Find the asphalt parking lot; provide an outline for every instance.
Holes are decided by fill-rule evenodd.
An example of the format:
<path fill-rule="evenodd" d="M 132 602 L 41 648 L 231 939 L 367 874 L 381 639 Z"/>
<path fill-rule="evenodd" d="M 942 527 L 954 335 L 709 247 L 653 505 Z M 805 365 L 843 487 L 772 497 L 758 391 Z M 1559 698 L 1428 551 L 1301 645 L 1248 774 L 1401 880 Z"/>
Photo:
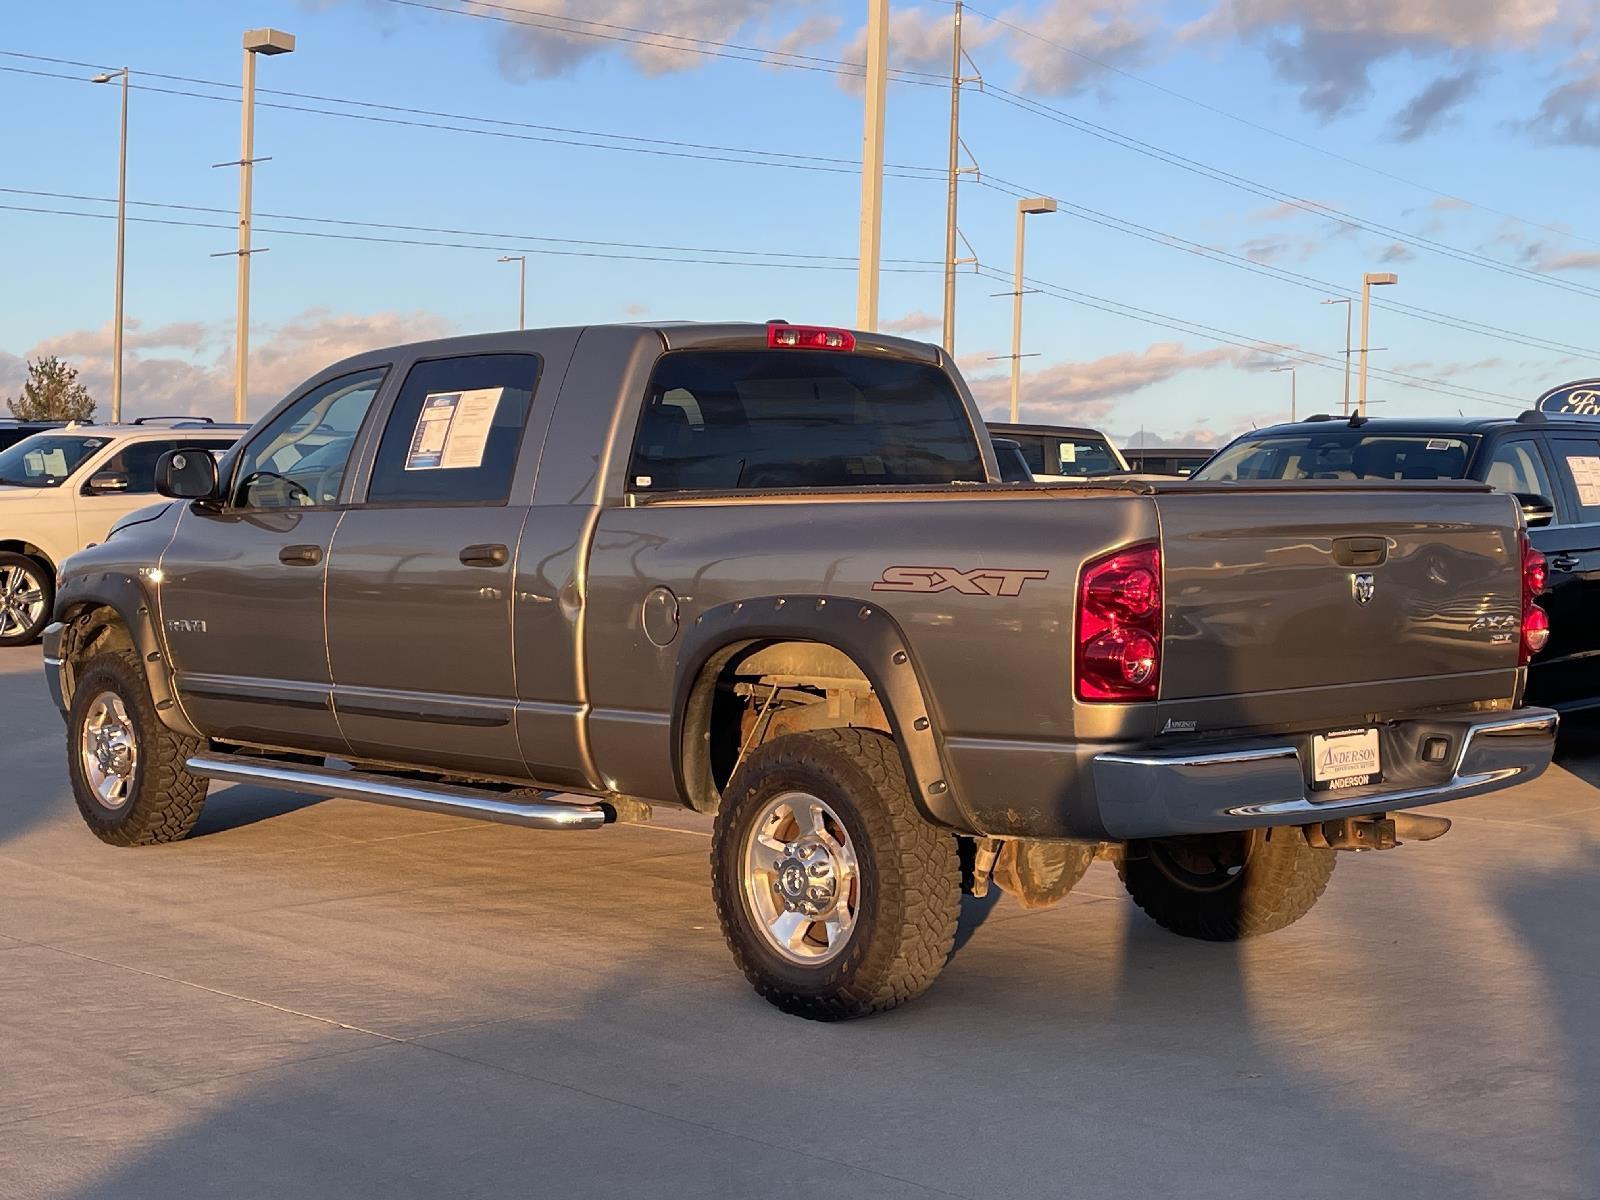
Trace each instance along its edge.
<path fill-rule="evenodd" d="M 1040 912 L 969 900 L 957 953 L 934 990 L 910 1007 L 872 1020 L 826 1027 L 785 1017 L 757 998 L 731 966 L 708 899 L 705 824 L 693 818 L 586 833 L 539 833 L 241 787 L 215 791 L 195 837 L 177 846 L 125 851 L 101 845 L 80 825 L 65 778 L 62 725 L 45 696 L 37 648 L 0 654 L 0 1196 L 137 1198 L 593 1196 L 1098 1197 L 1596 1197 L 1600 1188 L 1600 737 L 1581 736 L 1545 778 L 1514 792 L 1452 807 L 1457 826 L 1442 842 L 1341 859 L 1327 897 L 1293 929 L 1239 948 L 1183 942 L 1145 922 L 1101 863 L 1062 907 Z"/>

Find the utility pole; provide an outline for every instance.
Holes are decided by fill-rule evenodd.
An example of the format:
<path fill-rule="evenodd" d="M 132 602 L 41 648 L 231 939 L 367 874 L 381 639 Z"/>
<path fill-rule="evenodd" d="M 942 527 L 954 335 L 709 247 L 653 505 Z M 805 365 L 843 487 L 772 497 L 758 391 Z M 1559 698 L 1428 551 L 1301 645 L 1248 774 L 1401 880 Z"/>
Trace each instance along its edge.
<path fill-rule="evenodd" d="M 865 100 L 856 327 L 864 331 L 876 331 L 878 324 L 884 149 L 884 113 L 886 102 L 889 0 L 869 0 Z"/>
<path fill-rule="evenodd" d="M 124 302 L 127 150 L 130 71 L 126 66 L 119 71 L 95 75 L 91 81 L 98 84 L 110 82 L 120 74 L 121 80 L 121 128 L 119 146 L 119 173 L 116 243 L 111 419 L 113 425 L 121 421 L 123 382 Z"/>
<path fill-rule="evenodd" d="M 947 188 L 947 214 L 942 345 L 947 355 L 954 356 L 955 329 L 958 185 L 960 171 L 959 154 L 960 150 L 959 113 L 962 78 L 962 35 L 963 1 L 955 0 L 953 20 L 953 46 L 951 76 L 950 122 Z"/>
<path fill-rule="evenodd" d="M 246 31 L 243 40 L 243 95 L 241 127 L 239 244 L 237 253 L 236 332 L 234 422 L 245 422 L 248 391 L 248 357 L 250 289 L 252 194 L 254 157 L 253 138 L 255 95 L 255 59 L 258 54 L 274 55 L 293 52 L 296 40 L 293 35 L 267 28 Z"/>
<path fill-rule="evenodd" d="M 1346 335 L 1344 359 L 1343 415 L 1348 417 L 1350 413 L 1350 394 L 1351 372 L 1353 298 L 1344 298 L 1340 299 L 1325 299 L 1320 302 L 1326 305 L 1344 305 L 1347 309 Z"/>
<path fill-rule="evenodd" d="M 1369 323 L 1372 286 L 1393 285 L 1398 283 L 1398 275 L 1391 273 L 1378 273 L 1368 272 L 1363 275 L 1363 287 L 1362 298 L 1363 318 L 1361 330 L 1361 352 L 1359 387 L 1358 414 L 1365 417 L 1367 408 L 1367 388 L 1369 345 Z"/>

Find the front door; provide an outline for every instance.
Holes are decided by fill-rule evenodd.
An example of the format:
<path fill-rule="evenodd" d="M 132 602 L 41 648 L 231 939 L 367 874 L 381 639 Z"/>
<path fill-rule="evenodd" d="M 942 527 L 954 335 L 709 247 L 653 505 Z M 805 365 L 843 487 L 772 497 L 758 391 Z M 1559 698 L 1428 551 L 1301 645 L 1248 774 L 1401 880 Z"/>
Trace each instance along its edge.
<path fill-rule="evenodd" d="M 538 353 L 470 354 L 419 362 L 410 369 L 389 410 L 362 502 L 348 510 L 333 541 L 328 580 L 328 634 L 335 710 L 353 754 L 361 758 L 518 777 L 526 773 L 517 735 L 512 619 L 517 551 L 527 513 L 542 431 L 527 432 L 542 363 Z"/>
<path fill-rule="evenodd" d="M 218 508 L 194 503 L 184 512 L 162 561 L 161 614 L 184 708 L 200 730 L 218 739 L 347 753 L 332 710 L 324 615 L 328 552 L 343 512 L 340 502 L 352 446 L 387 370 L 378 368 L 342 376 L 308 390 L 251 438 L 232 471 L 227 502 Z"/>

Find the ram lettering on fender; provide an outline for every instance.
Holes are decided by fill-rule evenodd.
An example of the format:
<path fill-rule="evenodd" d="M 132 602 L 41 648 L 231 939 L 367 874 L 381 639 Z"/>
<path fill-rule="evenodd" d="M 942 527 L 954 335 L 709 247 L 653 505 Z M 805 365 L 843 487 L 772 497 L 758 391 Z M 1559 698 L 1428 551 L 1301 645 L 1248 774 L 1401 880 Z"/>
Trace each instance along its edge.
<path fill-rule="evenodd" d="M 967 595 L 985 595 L 993 597 L 1016 597 L 1028 581 L 1046 579 L 1050 573 L 1046 570 L 978 568 L 970 571 L 949 567 L 893 566 L 885 568 L 879 580 L 873 583 L 872 591 L 893 591 L 931 594 L 953 589 Z"/>

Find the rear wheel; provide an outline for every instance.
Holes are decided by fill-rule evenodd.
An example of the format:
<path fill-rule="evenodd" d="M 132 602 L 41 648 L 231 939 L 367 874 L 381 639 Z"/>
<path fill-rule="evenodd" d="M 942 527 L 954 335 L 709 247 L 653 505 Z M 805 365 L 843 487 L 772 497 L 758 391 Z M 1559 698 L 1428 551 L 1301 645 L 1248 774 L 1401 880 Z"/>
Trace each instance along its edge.
<path fill-rule="evenodd" d="M 1212 941 L 1230 941 L 1276 931 L 1303 917 L 1323 894 L 1335 864 L 1335 851 L 1312 847 L 1298 826 L 1129 842 L 1117 868 L 1131 897 L 1158 925 L 1183 936 Z"/>
<path fill-rule="evenodd" d="M 93 656 L 77 674 L 68 721 L 69 774 L 79 810 L 91 830 L 104 841 L 121 847 L 177 841 L 188 834 L 200 816 L 209 782 L 188 772 L 185 763 L 200 747 L 199 741 L 172 733 L 158 719 L 137 659 L 129 653 L 112 651 Z"/>
<path fill-rule="evenodd" d="M 895 744 L 882 734 L 852 728 L 779 737 L 753 751 L 728 785 L 717 816 L 712 847 L 713 892 L 725 938 L 740 967 L 759 993 L 785 1012 L 817 1020 L 845 1019 L 893 1008 L 919 995 L 937 976 L 952 948 L 960 902 L 960 878 L 955 837 L 927 823 L 914 806 Z"/>
<path fill-rule="evenodd" d="M 54 598 L 54 579 L 51 570 L 37 559 L 14 553 L 0 553 L 0 647 L 28 645 L 37 640 L 49 620 Z"/>

